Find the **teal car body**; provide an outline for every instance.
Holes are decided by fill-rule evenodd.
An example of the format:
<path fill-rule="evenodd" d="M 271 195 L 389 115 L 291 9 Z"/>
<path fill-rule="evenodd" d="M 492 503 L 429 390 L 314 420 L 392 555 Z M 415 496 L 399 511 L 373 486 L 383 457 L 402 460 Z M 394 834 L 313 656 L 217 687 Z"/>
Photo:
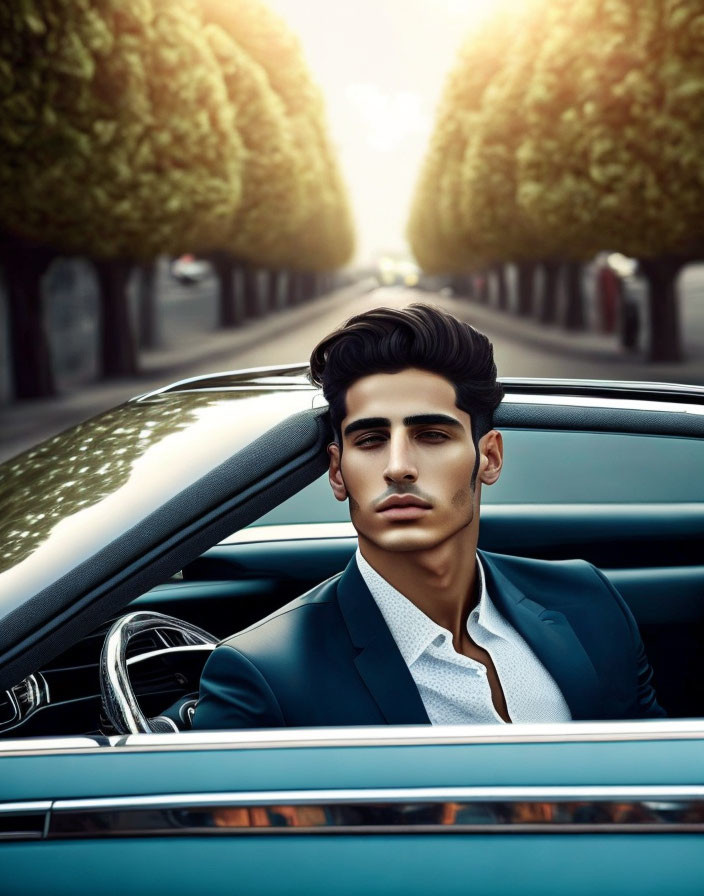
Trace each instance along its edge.
<path fill-rule="evenodd" d="M 344 567 L 356 544 L 346 511 L 327 491 L 325 446 L 330 436 L 325 404 L 307 383 L 300 366 L 225 374 L 177 384 L 135 399 L 0 466 L 0 689 L 0 879 L 7 894 L 228 893 L 571 893 L 699 893 L 704 875 L 704 560 L 704 389 L 666 385 L 509 380 L 496 421 L 507 443 L 506 477 L 484 496 L 481 545 L 488 550 L 557 560 L 580 556 L 598 565 L 620 589 L 639 623 L 668 720 L 491 726 L 350 728 L 220 732 L 156 731 L 161 711 L 196 687 L 208 646 L 191 641 L 168 618 L 182 619 L 219 639 L 263 616 Z M 130 690 L 143 712 L 114 711 L 125 694 L 111 684 L 104 646 L 134 613 L 148 621 L 123 645 Z"/>

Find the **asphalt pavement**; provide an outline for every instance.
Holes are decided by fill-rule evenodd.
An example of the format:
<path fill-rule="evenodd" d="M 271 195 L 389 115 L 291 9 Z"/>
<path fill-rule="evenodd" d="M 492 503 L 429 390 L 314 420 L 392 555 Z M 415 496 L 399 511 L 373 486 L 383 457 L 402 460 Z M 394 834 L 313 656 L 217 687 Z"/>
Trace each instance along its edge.
<path fill-rule="evenodd" d="M 68 389 L 53 399 L 18 402 L 0 407 L 0 460 L 4 460 L 82 420 L 87 419 L 130 398 L 176 381 L 212 372 L 306 361 L 316 342 L 350 316 L 378 305 L 401 307 L 417 300 L 439 305 L 476 326 L 492 338 L 500 376 L 607 379 L 676 382 L 704 385 L 704 351 L 690 349 L 686 360 L 679 364 L 651 364 L 619 347 L 616 336 L 595 333 L 567 334 L 564 330 L 517 317 L 463 299 L 399 288 L 377 288 L 371 278 L 318 298 L 306 304 L 276 312 L 263 319 L 251 320 L 232 330 L 215 330 L 195 327 L 192 306 L 189 312 L 170 316 L 163 347 L 141 353 L 141 376 L 111 381 L 98 381 Z M 695 314 L 701 310 L 697 301 Z"/>

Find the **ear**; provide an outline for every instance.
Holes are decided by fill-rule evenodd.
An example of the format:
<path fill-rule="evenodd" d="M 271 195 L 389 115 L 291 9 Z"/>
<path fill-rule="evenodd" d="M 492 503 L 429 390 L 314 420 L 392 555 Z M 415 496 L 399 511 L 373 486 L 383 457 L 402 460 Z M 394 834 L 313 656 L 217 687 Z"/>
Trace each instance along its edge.
<path fill-rule="evenodd" d="M 328 445 L 327 450 L 330 462 L 329 465 L 329 481 L 335 498 L 339 501 L 345 501 L 348 496 L 344 481 L 342 477 L 341 468 L 341 455 L 339 446 L 334 442 Z"/>
<path fill-rule="evenodd" d="M 479 440 L 480 459 L 479 478 L 482 483 L 486 485 L 493 485 L 499 478 L 503 463 L 503 442 L 501 434 L 495 430 L 491 430 Z"/>

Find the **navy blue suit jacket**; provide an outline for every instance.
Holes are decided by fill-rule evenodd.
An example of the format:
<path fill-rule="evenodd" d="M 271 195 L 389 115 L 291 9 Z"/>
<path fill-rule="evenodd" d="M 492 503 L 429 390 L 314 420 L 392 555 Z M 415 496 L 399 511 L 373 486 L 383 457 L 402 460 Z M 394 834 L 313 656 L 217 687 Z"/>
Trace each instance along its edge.
<path fill-rule="evenodd" d="M 383 724 L 429 724 L 429 719 L 412 677 L 353 557 L 343 574 L 328 580 L 261 621 L 221 643 L 206 662 L 193 727 L 197 729 L 372 725 Z M 623 599 L 598 569 L 583 561 L 542 561 L 480 552 L 488 591 L 498 609 L 522 636 L 560 688 L 575 720 L 626 719 L 663 716 L 650 682 L 652 674 L 635 621 Z"/>

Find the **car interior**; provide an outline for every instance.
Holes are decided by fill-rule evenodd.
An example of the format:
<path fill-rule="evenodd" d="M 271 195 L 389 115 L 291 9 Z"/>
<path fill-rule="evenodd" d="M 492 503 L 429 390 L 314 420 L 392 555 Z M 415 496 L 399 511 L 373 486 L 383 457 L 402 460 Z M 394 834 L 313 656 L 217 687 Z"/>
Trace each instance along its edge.
<path fill-rule="evenodd" d="M 566 398 L 523 402 L 520 387 L 513 385 L 512 400 L 501 406 L 494 424 L 504 433 L 506 452 L 503 480 L 483 493 L 480 547 L 488 551 L 553 560 L 581 558 L 597 565 L 620 591 L 636 616 L 654 673 L 654 683 L 659 701 L 671 718 L 704 716 L 704 679 L 702 661 L 704 638 L 704 566 L 702 548 L 704 533 L 704 414 L 691 412 L 692 396 L 668 397 L 667 409 L 642 395 L 620 394 L 618 402 Z M 342 571 L 357 547 L 345 505 L 333 500 L 320 460 L 290 491 L 290 498 L 270 497 L 250 524 L 223 537 L 221 528 L 212 548 L 182 550 L 188 561 L 134 598 L 41 667 L 41 683 L 52 695 L 48 704 L 18 725 L 12 723 L 12 698 L 21 702 L 24 684 L 8 691 L 0 705 L 0 731 L 7 737 L 76 733 L 112 734 L 117 732 L 101 701 L 100 657 L 107 632 L 116 620 L 133 611 L 167 615 L 203 629 L 217 641 L 250 625 L 322 581 Z M 209 649 L 185 649 L 196 642 L 172 633 L 156 622 L 139 630 L 127 645 L 130 682 L 144 715 L 153 718 L 186 695 L 197 693 L 200 673 Z M 291 434 L 276 429 L 269 436 L 274 442 Z"/>

